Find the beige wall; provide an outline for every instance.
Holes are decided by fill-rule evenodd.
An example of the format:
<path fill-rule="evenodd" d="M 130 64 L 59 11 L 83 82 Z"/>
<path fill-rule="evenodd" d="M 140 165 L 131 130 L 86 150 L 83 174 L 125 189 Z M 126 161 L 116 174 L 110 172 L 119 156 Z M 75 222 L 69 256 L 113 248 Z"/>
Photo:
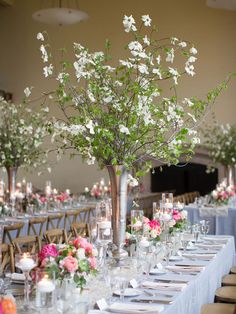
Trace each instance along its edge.
<path fill-rule="evenodd" d="M 38 31 L 47 30 L 50 36 L 54 52 L 61 47 L 67 47 L 69 51 L 74 41 L 79 42 L 94 50 L 102 50 L 105 38 L 110 38 L 112 42 L 112 51 L 115 60 L 122 57 L 122 48 L 129 38 L 127 34 L 123 32 L 122 19 L 124 14 L 132 14 L 136 17 L 149 13 L 160 29 L 160 37 L 173 35 L 194 42 L 199 51 L 197 68 L 197 75 L 191 80 L 183 80 L 180 94 L 203 96 L 208 89 L 212 88 L 222 80 L 230 71 L 236 71 L 236 12 L 217 10 L 206 7 L 205 0 L 105 0 L 79 0 L 80 7 L 89 14 L 89 19 L 85 22 L 73 26 L 62 28 L 43 25 L 33 21 L 31 15 L 40 5 L 40 0 L 15 0 L 15 6 L 7 8 L 0 8 L 0 89 L 13 92 L 15 101 L 21 99 L 23 89 L 27 86 L 34 86 L 35 96 L 48 89 L 50 82 L 44 79 L 42 75 L 42 65 L 39 50 L 39 44 L 35 38 Z M 82 191 L 85 185 L 91 185 L 102 176 L 106 176 L 106 172 L 98 172 L 96 166 L 89 167 L 78 159 L 71 161 L 66 157 L 54 167 L 51 175 L 38 178 L 36 175 L 26 175 L 38 186 L 43 186 L 45 181 L 49 177 L 59 189 L 69 188 L 75 191 Z M 218 119 L 222 122 L 236 123 L 236 91 L 235 87 L 236 78 L 227 90 L 217 101 L 213 109 Z"/>

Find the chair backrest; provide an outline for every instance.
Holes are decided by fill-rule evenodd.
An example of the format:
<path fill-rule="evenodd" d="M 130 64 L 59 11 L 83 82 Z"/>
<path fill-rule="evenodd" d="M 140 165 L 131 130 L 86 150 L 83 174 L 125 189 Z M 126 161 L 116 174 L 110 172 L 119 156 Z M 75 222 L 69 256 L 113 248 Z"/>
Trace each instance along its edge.
<path fill-rule="evenodd" d="M 80 223 L 76 222 L 71 224 L 71 231 L 73 236 L 76 237 L 80 236 L 85 237 L 89 237 L 89 231 L 88 224 L 86 223 Z"/>
<path fill-rule="evenodd" d="M 49 214 L 47 221 L 47 226 L 46 228 L 47 230 L 52 229 L 58 229 L 60 226 L 62 220 L 64 216 L 64 214 L 62 213 L 56 213 L 54 214 Z"/>
<path fill-rule="evenodd" d="M 13 272 L 14 268 L 14 259 L 11 258 L 10 246 L 13 246 L 8 244 L 2 243 L 4 244 L 0 244 L 0 248 L 2 256 L 1 264 L 0 266 L 0 270 L 1 274 L 8 271 L 8 270 L 12 272 Z"/>
<path fill-rule="evenodd" d="M 77 222 L 77 218 L 79 214 L 78 210 L 70 210 L 65 213 L 64 224 L 64 229 L 67 230 L 70 225 L 71 227 L 71 224 Z"/>
<path fill-rule="evenodd" d="M 77 219 L 79 223 L 89 223 L 90 219 L 90 218 L 94 216 L 95 210 L 94 208 L 89 207 L 87 208 L 83 208 L 78 210 L 78 219 Z"/>
<path fill-rule="evenodd" d="M 47 230 L 44 235 L 47 243 L 50 244 L 50 243 L 61 244 L 63 243 L 68 244 L 68 240 L 66 231 L 63 229 L 57 229 L 59 228 L 55 229 Z"/>
<path fill-rule="evenodd" d="M 24 222 L 20 222 L 16 223 L 12 223 L 14 224 L 4 226 L 3 237 L 2 243 L 7 243 L 11 244 L 13 240 L 13 238 L 16 238 L 20 236 L 21 229 L 23 228 L 24 224 Z"/>
<path fill-rule="evenodd" d="M 11 251 L 11 259 L 14 259 L 14 255 L 17 254 L 21 254 L 25 252 L 28 252 L 32 254 L 36 254 L 40 252 L 41 248 L 41 240 L 38 236 L 32 235 L 33 236 L 29 236 L 19 237 L 12 240 L 12 246 L 14 250 L 14 252 Z M 15 272 L 15 264 L 13 267 L 13 271 Z"/>
<path fill-rule="evenodd" d="M 34 218 L 30 218 L 29 221 L 27 234 L 30 235 L 36 235 L 40 237 L 42 237 L 43 233 L 43 229 L 45 224 L 47 223 L 48 217 L 32 217 Z"/>

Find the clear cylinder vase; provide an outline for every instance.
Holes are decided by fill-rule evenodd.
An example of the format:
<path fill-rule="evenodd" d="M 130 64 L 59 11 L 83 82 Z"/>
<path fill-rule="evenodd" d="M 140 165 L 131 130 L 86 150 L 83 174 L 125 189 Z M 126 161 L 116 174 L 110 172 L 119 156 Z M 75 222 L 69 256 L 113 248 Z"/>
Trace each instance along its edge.
<path fill-rule="evenodd" d="M 236 167 L 233 165 L 226 165 L 228 166 L 224 166 L 224 175 L 227 180 L 227 185 L 235 185 L 236 181 Z"/>
<path fill-rule="evenodd" d="M 16 181 L 17 169 L 19 168 L 15 167 L 9 167 L 5 170 L 7 170 L 8 182 L 8 186 L 9 194 L 10 196 L 14 194 L 15 193 L 16 185 Z"/>
<path fill-rule="evenodd" d="M 107 168 L 109 174 L 111 186 L 112 211 L 112 218 L 113 238 L 113 242 L 117 248 L 113 253 L 114 258 L 118 261 L 123 259 L 127 257 L 128 253 L 124 250 L 122 248 L 125 242 L 126 223 L 127 205 L 127 184 L 128 172 L 124 166 L 114 166 L 108 165 Z"/>

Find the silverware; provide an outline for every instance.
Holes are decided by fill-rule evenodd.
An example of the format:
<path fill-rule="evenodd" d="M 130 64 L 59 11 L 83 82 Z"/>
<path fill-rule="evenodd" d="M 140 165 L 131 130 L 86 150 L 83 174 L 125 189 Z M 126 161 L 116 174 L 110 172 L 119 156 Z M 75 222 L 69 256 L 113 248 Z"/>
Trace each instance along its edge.
<path fill-rule="evenodd" d="M 175 279 L 169 280 L 171 279 L 155 279 L 153 280 L 157 282 L 161 282 L 172 283 L 170 282 L 175 283 L 186 283 L 190 280 L 185 280 Z"/>
<path fill-rule="evenodd" d="M 133 299 L 129 300 L 132 302 L 141 303 L 157 303 L 170 304 L 174 301 L 173 300 L 169 300 L 157 299 L 147 299 L 141 298 L 143 299 Z"/>
<path fill-rule="evenodd" d="M 158 296 L 159 295 L 167 297 L 173 297 L 173 295 L 161 293 L 162 292 L 153 293 L 149 291 L 145 290 L 143 290 L 145 294 L 146 294 L 150 296 Z"/>

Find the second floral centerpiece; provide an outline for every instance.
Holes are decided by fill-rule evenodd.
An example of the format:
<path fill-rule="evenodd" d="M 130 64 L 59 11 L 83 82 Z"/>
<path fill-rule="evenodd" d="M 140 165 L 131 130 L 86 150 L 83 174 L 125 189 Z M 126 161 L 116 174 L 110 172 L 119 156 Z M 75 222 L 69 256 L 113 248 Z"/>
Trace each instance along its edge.
<path fill-rule="evenodd" d="M 86 283 L 86 279 L 91 275 L 96 275 L 97 271 L 96 264 L 96 259 L 95 257 L 96 253 L 91 244 L 84 238 L 79 237 L 74 240 L 72 244 L 48 244 L 43 247 L 39 254 L 40 265 L 48 274 L 50 278 L 54 272 L 57 280 L 61 282 L 66 278 L 71 280 L 78 288 L 82 289 Z"/>

